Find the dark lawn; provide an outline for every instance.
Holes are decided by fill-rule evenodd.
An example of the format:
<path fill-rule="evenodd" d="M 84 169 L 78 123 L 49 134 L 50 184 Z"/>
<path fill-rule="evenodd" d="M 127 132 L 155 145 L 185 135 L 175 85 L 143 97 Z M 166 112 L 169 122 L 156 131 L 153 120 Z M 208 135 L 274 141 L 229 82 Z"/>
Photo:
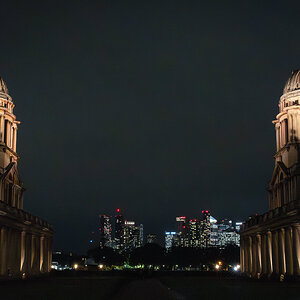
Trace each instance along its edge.
<path fill-rule="evenodd" d="M 93 275 L 83 273 L 79 274 L 70 273 L 68 274 L 61 274 L 34 280 L 2 282 L 0 284 L 0 300 L 25 300 L 29 299 L 36 300 L 61 300 L 95 299 L 142 300 L 162 300 L 174 299 L 178 300 L 189 299 L 220 299 L 225 300 L 229 299 L 256 300 L 264 299 L 281 300 L 300 300 L 300 282 L 285 283 L 265 281 L 254 281 L 230 277 L 206 276 L 194 274 L 177 274 L 179 273 L 157 274 L 152 278 L 144 278 L 135 274 L 125 274 L 119 273 L 112 275 L 91 274 Z"/>

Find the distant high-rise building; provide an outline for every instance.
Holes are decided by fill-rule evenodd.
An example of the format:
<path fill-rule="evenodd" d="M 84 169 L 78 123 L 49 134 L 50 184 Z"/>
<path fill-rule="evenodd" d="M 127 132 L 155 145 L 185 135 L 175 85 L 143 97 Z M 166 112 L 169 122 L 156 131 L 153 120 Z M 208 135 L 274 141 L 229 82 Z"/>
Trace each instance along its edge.
<path fill-rule="evenodd" d="M 203 210 L 202 213 L 201 223 L 200 234 L 200 247 L 202 248 L 206 248 L 210 246 L 211 231 L 210 216 L 210 212 L 207 210 Z"/>
<path fill-rule="evenodd" d="M 157 235 L 155 234 L 148 234 L 147 237 L 147 243 L 157 243 Z"/>
<path fill-rule="evenodd" d="M 135 248 L 136 246 L 137 238 L 136 229 L 135 222 L 133 221 L 125 221 L 123 229 L 123 235 L 124 249 L 127 250 L 131 250 Z"/>
<path fill-rule="evenodd" d="M 144 241 L 143 228 L 143 224 L 140 224 L 139 227 L 139 237 L 137 247 L 139 247 L 143 246 Z"/>
<path fill-rule="evenodd" d="M 219 241 L 219 247 L 222 248 L 227 247 L 225 246 L 231 245 L 240 246 L 240 237 L 238 233 L 237 233 L 235 229 L 230 227 L 231 228 L 228 228 L 219 232 L 219 237 L 218 235 Z"/>
<path fill-rule="evenodd" d="M 200 247 L 200 241 L 201 225 L 200 221 L 196 219 L 191 219 L 189 222 L 189 226 L 188 230 L 189 234 L 189 246 L 192 247 Z"/>
<path fill-rule="evenodd" d="M 115 221 L 115 230 L 114 245 L 117 250 L 123 250 L 124 246 L 124 223 L 125 225 L 124 217 L 121 213 L 120 209 L 118 209 L 116 210 Z"/>
<path fill-rule="evenodd" d="M 238 233 L 240 230 L 240 228 L 243 223 L 244 222 L 236 222 L 235 224 L 235 228 Z"/>
<path fill-rule="evenodd" d="M 186 247 L 189 245 L 188 230 L 188 225 L 186 222 L 186 216 L 185 216 L 176 217 L 177 234 L 175 238 L 174 236 L 174 246 L 181 247 Z"/>
<path fill-rule="evenodd" d="M 214 217 L 210 216 L 210 246 L 214 247 L 218 245 L 218 226 L 217 221 Z"/>
<path fill-rule="evenodd" d="M 174 240 L 176 236 L 176 232 L 165 232 L 165 247 L 167 251 L 173 246 Z"/>
<path fill-rule="evenodd" d="M 99 228 L 100 242 L 100 246 L 101 248 L 106 247 L 112 247 L 112 238 L 111 233 L 112 235 L 111 217 L 104 214 L 99 216 L 100 221 Z"/>
<path fill-rule="evenodd" d="M 234 227 L 232 220 L 228 219 L 222 219 L 218 224 L 218 246 L 222 248 L 228 245 L 235 245 L 239 246 L 240 244 L 240 238 L 238 232 L 237 234 L 237 230 L 239 230 L 240 222 L 238 222 Z M 235 227 L 238 226 L 237 228 Z"/>
<path fill-rule="evenodd" d="M 229 228 L 233 228 L 233 224 L 232 220 L 228 219 L 222 219 L 222 220 L 218 222 L 219 231 L 228 229 Z"/>
<path fill-rule="evenodd" d="M 179 216 L 181 217 L 176 217 L 177 233 L 183 233 L 185 231 L 186 225 L 186 216 Z"/>
<path fill-rule="evenodd" d="M 141 224 L 138 226 L 136 226 L 134 221 L 125 221 L 124 226 L 123 241 L 124 239 L 124 249 L 129 250 L 131 250 L 138 247 L 141 247 L 143 242 L 143 225 Z"/>

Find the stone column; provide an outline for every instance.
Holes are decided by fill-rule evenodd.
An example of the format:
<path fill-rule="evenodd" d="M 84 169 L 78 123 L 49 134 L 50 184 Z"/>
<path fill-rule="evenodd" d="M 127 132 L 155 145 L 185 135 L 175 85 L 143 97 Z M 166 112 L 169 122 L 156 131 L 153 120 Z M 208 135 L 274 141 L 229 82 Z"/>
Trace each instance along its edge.
<path fill-rule="evenodd" d="M 293 229 L 290 227 L 289 226 L 286 230 L 285 235 L 285 243 L 286 261 L 286 271 L 288 275 L 293 275 L 293 246 L 292 233 Z"/>
<path fill-rule="evenodd" d="M 278 249 L 278 232 L 276 231 L 275 230 L 272 234 L 272 244 L 273 262 L 273 271 L 275 274 L 279 274 L 279 266 Z"/>
<path fill-rule="evenodd" d="M 52 271 L 51 270 L 52 260 L 52 243 L 53 241 L 52 237 L 49 237 L 48 250 L 48 272 Z"/>
<path fill-rule="evenodd" d="M 253 237 L 249 236 L 249 249 L 248 247 L 249 251 L 249 254 L 248 258 L 249 256 L 248 265 L 248 271 L 251 275 L 253 271 L 253 251 L 252 238 Z"/>
<path fill-rule="evenodd" d="M 41 236 L 40 239 L 40 266 L 39 268 L 41 272 L 43 269 L 44 253 L 44 236 Z"/>
<path fill-rule="evenodd" d="M 33 275 L 34 274 L 36 270 L 35 271 L 35 266 L 34 262 L 35 260 L 36 246 L 35 237 L 32 233 L 31 238 L 31 249 L 30 266 L 30 271 Z"/>
<path fill-rule="evenodd" d="M 262 261 L 262 272 L 263 274 L 267 274 L 267 236 L 268 235 L 264 234 L 262 236 L 262 249 L 261 253 Z"/>
<path fill-rule="evenodd" d="M 249 243 L 248 238 L 246 235 L 243 240 L 244 244 L 244 271 L 245 273 L 249 273 L 249 253 L 248 255 L 249 250 L 248 243 Z"/>
<path fill-rule="evenodd" d="M 258 233 L 257 232 L 256 239 L 256 254 L 257 268 L 256 273 L 257 271 L 258 276 L 260 276 L 262 272 L 262 259 L 261 255 L 262 257 L 261 244 L 261 235 Z"/>
<path fill-rule="evenodd" d="M 4 142 L 5 132 L 5 122 L 4 115 L 0 115 L 0 142 Z"/>
<path fill-rule="evenodd" d="M 252 239 L 252 276 L 256 276 L 257 272 L 257 243 L 256 236 L 253 236 Z"/>
<path fill-rule="evenodd" d="M 16 153 L 17 138 L 17 127 L 14 127 L 14 131 L 12 132 L 14 132 L 13 139 L 13 149 Z"/>
<path fill-rule="evenodd" d="M 267 271 L 268 275 L 271 275 L 273 272 L 273 259 L 272 242 L 272 234 L 269 230 L 267 233 Z"/>
<path fill-rule="evenodd" d="M 244 239 L 242 238 L 240 238 L 240 261 L 241 271 L 244 272 L 245 272 L 244 260 L 245 260 L 244 258 L 245 252 Z"/>
<path fill-rule="evenodd" d="M 5 275 L 6 273 L 6 265 L 7 259 L 6 255 L 7 251 L 7 231 L 5 227 L 3 227 L 1 228 L 0 245 L 0 275 Z"/>
<path fill-rule="evenodd" d="M 300 275 L 300 235 L 300 225 L 298 224 L 293 226 L 293 251 L 294 271 L 294 275 Z"/>
<path fill-rule="evenodd" d="M 20 256 L 20 272 L 24 271 L 23 270 L 23 267 L 25 258 L 26 244 L 25 246 L 26 239 L 26 235 L 25 231 L 22 231 L 21 234 L 21 240 L 20 247 L 21 245 L 20 253 L 21 251 Z"/>
<path fill-rule="evenodd" d="M 281 228 L 278 233 L 279 235 L 279 241 L 278 245 L 279 247 L 278 251 L 279 263 L 279 274 L 285 274 L 286 272 L 286 267 L 285 250 L 285 229 L 283 228 Z"/>
<path fill-rule="evenodd" d="M 6 132 L 6 143 L 9 148 L 10 146 L 10 121 L 7 121 Z"/>

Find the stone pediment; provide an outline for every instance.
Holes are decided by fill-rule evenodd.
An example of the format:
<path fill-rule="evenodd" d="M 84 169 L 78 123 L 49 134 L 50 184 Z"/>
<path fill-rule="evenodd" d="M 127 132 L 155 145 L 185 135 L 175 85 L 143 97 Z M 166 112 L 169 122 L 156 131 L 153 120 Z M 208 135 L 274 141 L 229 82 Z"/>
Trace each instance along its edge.
<path fill-rule="evenodd" d="M 273 174 L 271 179 L 270 184 L 272 187 L 276 182 L 280 181 L 278 177 L 280 176 L 280 173 L 282 173 L 286 176 L 283 177 L 288 177 L 289 175 L 289 170 L 282 161 L 278 161 L 274 169 Z"/>
<path fill-rule="evenodd" d="M 2 182 L 8 179 L 12 180 L 14 184 L 20 186 L 22 189 L 23 187 L 23 182 L 21 181 L 17 166 L 18 165 L 14 162 L 12 162 L 3 170 L 5 171 L 1 174 L 0 179 Z"/>

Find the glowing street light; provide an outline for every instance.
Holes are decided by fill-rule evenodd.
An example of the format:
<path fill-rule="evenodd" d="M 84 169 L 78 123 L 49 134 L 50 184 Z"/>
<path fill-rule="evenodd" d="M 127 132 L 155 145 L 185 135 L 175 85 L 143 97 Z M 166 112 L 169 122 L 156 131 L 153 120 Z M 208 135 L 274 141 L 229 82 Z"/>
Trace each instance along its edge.
<path fill-rule="evenodd" d="M 78 268 L 78 264 L 74 264 L 74 266 L 73 266 L 76 271 Z"/>
<path fill-rule="evenodd" d="M 240 265 L 236 265 L 235 267 L 234 265 L 234 271 L 238 271 L 240 269 Z"/>

